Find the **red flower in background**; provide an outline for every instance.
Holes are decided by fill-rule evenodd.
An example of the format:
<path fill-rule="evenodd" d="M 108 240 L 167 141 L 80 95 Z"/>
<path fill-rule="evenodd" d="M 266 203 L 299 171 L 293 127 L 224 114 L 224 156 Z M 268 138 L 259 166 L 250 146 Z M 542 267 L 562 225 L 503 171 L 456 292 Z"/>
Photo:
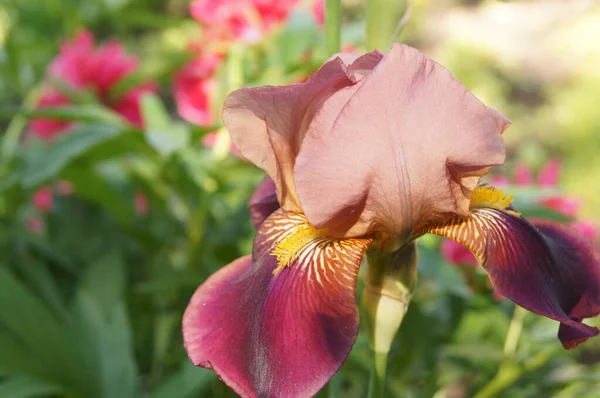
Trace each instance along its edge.
<path fill-rule="evenodd" d="M 48 69 L 48 86 L 37 104 L 39 108 L 66 106 L 74 102 L 65 91 L 71 91 L 75 93 L 92 92 L 100 102 L 121 115 L 132 124 L 141 127 L 142 123 L 140 108 L 140 101 L 143 94 L 156 91 L 156 85 L 150 82 L 137 85 L 114 99 L 111 95 L 111 90 L 123 79 L 136 71 L 138 64 L 138 58 L 127 54 L 121 44 L 115 41 L 111 41 L 97 48 L 92 35 L 88 30 L 79 32 L 73 40 L 64 42 L 57 57 L 52 61 Z M 53 186 L 44 186 L 34 193 L 31 199 L 34 206 L 44 213 L 48 212 L 53 206 L 53 191 L 62 196 L 72 195 L 74 188 L 68 181 L 59 181 Z M 34 135 L 47 141 L 52 140 L 71 126 L 72 122 L 47 118 L 37 118 L 31 121 L 30 128 Z M 43 228 L 43 221 L 36 218 L 29 218 L 26 227 L 35 232 L 40 232 Z M 139 195 L 136 195 L 136 207 L 139 211 Z"/>
<path fill-rule="evenodd" d="M 324 25 L 325 21 L 325 15 L 324 6 L 325 0 L 315 0 L 312 7 L 312 13 L 314 17 L 316 22 L 320 25 Z"/>
<path fill-rule="evenodd" d="M 45 213 L 49 211 L 52 207 L 53 203 L 53 196 L 51 188 L 47 186 L 43 186 L 34 192 L 31 199 L 32 203 L 41 211 Z"/>
<path fill-rule="evenodd" d="M 157 91 L 154 83 L 144 83 L 132 88 L 118 98 L 111 98 L 110 94 L 113 87 L 123 79 L 134 72 L 138 66 L 138 59 L 127 54 L 121 45 L 114 40 L 96 49 L 93 36 L 90 32 L 83 30 L 71 41 L 66 41 L 61 47 L 60 53 L 51 63 L 49 69 L 49 86 L 38 103 L 38 108 L 53 107 L 69 104 L 73 102 L 66 93 L 61 92 L 60 86 L 54 83 L 59 81 L 75 92 L 92 91 L 102 103 L 117 112 L 134 125 L 141 126 L 142 122 L 139 107 L 139 101 L 144 93 Z M 58 134 L 70 127 L 71 123 L 63 121 L 58 121 L 47 118 L 37 118 L 32 121 L 30 127 L 35 135 L 46 140 L 51 140 Z"/>
<path fill-rule="evenodd" d="M 192 123 L 200 125 L 210 125 L 215 121 L 211 111 L 211 102 L 214 97 L 217 87 L 217 83 L 214 78 L 215 73 L 222 63 L 223 59 L 221 54 L 201 52 L 197 57 L 183 68 L 175 75 L 174 84 L 174 95 L 179 115 L 186 120 Z"/>
<path fill-rule="evenodd" d="M 190 14 L 204 27 L 208 40 L 219 40 L 228 41 L 241 40 L 248 43 L 256 43 L 274 27 L 286 20 L 294 6 L 298 3 L 298 0 L 194 0 L 190 6 Z"/>

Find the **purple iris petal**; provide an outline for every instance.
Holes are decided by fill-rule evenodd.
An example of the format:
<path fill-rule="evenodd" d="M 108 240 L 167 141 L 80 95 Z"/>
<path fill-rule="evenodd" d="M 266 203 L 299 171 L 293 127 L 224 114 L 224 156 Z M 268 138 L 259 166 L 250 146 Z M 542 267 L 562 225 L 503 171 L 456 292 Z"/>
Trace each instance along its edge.
<path fill-rule="evenodd" d="M 559 337 L 565 348 L 574 348 L 580 343 L 599 333 L 597 329 L 581 323 L 582 319 L 600 314 L 600 255 L 590 240 L 561 224 L 545 220 L 536 220 L 531 223 L 515 214 L 488 208 L 473 209 L 471 216 L 464 219 L 455 218 L 443 224 L 434 224 L 424 227 L 422 231 L 438 234 L 453 239 L 469 248 L 484 267 L 498 293 L 529 310 L 560 322 Z"/>
<path fill-rule="evenodd" d="M 184 315 L 183 324 L 184 342 L 190 358 L 196 365 L 212 369 L 237 393 L 244 397 L 304 397 L 314 395 L 339 368 L 351 350 L 358 332 L 358 316 L 355 293 L 359 264 L 371 239 L 332 240 L 325 238 L 318 238 L 302 247 L 292 261 L 275 274 L 273 272 L 279 265 L 276 257 L 271 254 L 273 247 L 296 227 L 305 223 L 304 217 L 278 210 L 259 227 L 252 257 L 248 256 L 238 259 L 211 276 L 195 293 Z"/>

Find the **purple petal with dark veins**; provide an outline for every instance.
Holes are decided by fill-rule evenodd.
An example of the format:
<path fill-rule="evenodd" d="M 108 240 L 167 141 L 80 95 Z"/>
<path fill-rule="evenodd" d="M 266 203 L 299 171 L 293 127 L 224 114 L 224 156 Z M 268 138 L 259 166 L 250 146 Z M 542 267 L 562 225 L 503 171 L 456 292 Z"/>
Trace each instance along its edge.
<path fill-rule="evenodd" d="M 433 233 L 453 239 L 469 248 L 483 266 L 499 293 L 524 308 L 560 322 L 559 337 L 565 348 L 573 348 L 600 332 L 596 328 L 583 324 L 581 319 L 598 315 L 600 311 L 600 253 L 589 239 L 564 225 L 546 220 L 533 220 L 531 223 L 515 214 L 487 208 L 476 208 L 468 218 L 455 218 L 444 223 L 427 225 L 418 232 Z"/>
<path fill-rule="evenodd" d="M 226 384 L 243 397 L 305 397 L 314 395 L 336 372 L 349 353 L 358 333 L 358 316 L 355 293 L 359 264 L 372 239 L 354 239 L 336 240 L 325 238 L 317 238 L 302 246 L 290 264 L 273 275 L 279 261 L 270 253 L 278 243 L 306 221 L 303 216 L 280 209 L 270 216 L 259 228 L 254 245 L 253 255 L 236 260 L 213 275 L 196 291 L 184 315 L 183 324 L 184 343 L 190 358 L 195 365 L 213 369 Z"/>

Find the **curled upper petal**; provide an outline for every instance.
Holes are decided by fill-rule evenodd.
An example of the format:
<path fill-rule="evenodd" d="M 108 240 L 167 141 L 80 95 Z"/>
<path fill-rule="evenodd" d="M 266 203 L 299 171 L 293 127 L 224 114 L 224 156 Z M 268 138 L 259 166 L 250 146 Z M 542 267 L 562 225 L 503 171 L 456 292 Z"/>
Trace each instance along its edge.
<path fill-rule="evenodd" d="M 560 322 L 559 337 L 565 348 L 573 348 L 588 338 L 599 334 L 597 329 L 581 323 L 582 319 L 598 315 L 600 311 L 600 253 L 590 240 L 573 229 L 553 221 L 533 219 L 531 223 L 513 212 L 487 208 L 477 208 L 467 219 L 456 218 L 443 223 L 426 225 L 420 232 L 429 232 L 448 237 L 468 247 L 478 259 L 490 277 L 497 292 L 524 308 Z"/>
<path fill-rule="evenodd" d="M 501 134 L 509 123 L 507 119 L 478 100 L 444 68 L 413 48 L 403 45 L 394 45 L 390 52 L 356 86 L 356 90 L 342 89 L 326 100 L 310 125 L 295 164 L 295 184 L 300 203 L 311 224 L 318 228 L 327 227 L 344 236 L 359 236 L 372 231 L 386 231 L 398 236 L 408 236 L 414 227 L 425 220 L 452 214 L 468 214 L 470 196 L 479 179 L 492 166 L 502 164 L 505 156 Z"/>
<path fill-rule="evenodd" d="M 293 173 L 294 164 L 309 125 L 317 113 L 325 112 L 322 108 L 326 100 L 346 88 L 352 90 L 362 76 L 350 70 L 340 57 L 328 61 L 305 82 L 281 87 L 268 86 L 255 88 L 245 88 L 231 92 L 224 105 L 223 120 L 242 155 L 261 168 L 274 180 L 277 187 L 278 200 L 285 209 L 299 211 L 301 208 L 295 192 Z M 373 61 L 378 55 L 366 54 L 363 67 L 373 66 Z M 361 61 L 362 57 L 354 62 Z"/>
<path fill-rule="evenodd" d="M 307 225 L 303 216 L 279 209 L 260 226 L 254 244 L 253 255 L 244 257 L 221 269 L 198 288 L 186 310 L 183 320 L 184 343 L 190 358 L 195 365 L 213 369 L 226 384 L 243 397 L 306 397 L 314 395 L 339 368 L 350 351 L 358 332 L 358 316 L 355 293 L 359 264 L 371 239 L 334 240 L 322 237 L 307 241 L 295 251 L 289 264 L 282 267 L 272 250 Z"/>

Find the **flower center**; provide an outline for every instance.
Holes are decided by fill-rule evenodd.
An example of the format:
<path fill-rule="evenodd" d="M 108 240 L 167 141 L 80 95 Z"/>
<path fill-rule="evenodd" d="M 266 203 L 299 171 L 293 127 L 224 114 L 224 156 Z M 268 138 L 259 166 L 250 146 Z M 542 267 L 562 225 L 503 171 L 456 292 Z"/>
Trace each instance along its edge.
<path fill-rule="evenodd" d="M 316 229 L 306 222 L 295 226 L 282 236 L 276 243 L 270 254 L 277 258 L 278 266 L 273 271 L 273 275 L 277 275 L 284 267 L 288 266 L 296 259 L 303 248 L 314 240 L 328 236 L 329 229 Z"/>
<path fill-rule="evenodd" d="M 490 208 L 511 213 L 518 213 L 511 210 L 506 210 L 511 206 L 513 199 L 513 195 L 504 193 L 503 191 L 489 186 L 480 186 L 473 191 L 470 203 L 470 208 Z"/>

